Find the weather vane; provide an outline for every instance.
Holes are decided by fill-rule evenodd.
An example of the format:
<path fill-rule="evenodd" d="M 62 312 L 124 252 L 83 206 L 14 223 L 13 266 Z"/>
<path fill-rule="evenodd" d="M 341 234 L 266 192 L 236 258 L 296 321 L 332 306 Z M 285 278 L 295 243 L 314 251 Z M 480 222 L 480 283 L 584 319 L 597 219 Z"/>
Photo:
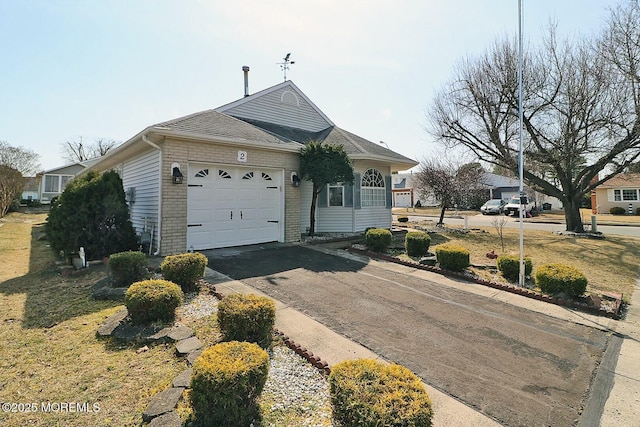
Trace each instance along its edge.
<path fill-rule="evenodd" d="M 284 74 L 284 81 L 288 80 L 287 79 L 286 74 L 287 70 L 289 70 L 289 65 L 291 65 L 295 64 L 295 61 L 291 61 L 290 58 L 291 53 L 288 53 L 283 59 L 284 62 L 280 63 L 277 63 L 281 68 Z"/>

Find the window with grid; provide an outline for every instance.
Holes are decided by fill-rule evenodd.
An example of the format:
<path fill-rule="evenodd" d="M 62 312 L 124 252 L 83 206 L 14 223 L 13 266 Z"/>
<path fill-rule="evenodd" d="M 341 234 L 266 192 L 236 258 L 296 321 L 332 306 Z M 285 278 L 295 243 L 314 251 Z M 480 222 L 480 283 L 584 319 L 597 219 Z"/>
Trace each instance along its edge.
<path fill-rule="evenodd" d="M 637 191 L 636 189 L 623 189 L 622 192 L 622 196 L 624 201 L 636 201 L 638 200 L 638 196 Z"/>
<path fill-rule="evenodd" d="M 363 173 L 361 181 L 361 207 L 376 207 L 380 206 L 384 207 L 386 204 L 386 195 L 384 179 L 381 173 L 375 169 L 369 169 Z"/>

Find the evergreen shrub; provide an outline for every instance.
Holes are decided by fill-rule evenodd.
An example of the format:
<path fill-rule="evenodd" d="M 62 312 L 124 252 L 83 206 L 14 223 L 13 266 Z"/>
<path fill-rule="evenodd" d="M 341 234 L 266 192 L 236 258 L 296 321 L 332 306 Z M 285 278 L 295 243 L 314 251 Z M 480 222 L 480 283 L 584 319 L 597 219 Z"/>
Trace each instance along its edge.
<path fill-rule="evenodd" d="M 468 250 L 461 246 L 450 244 L 442 244 L 435 247 L 436 259 L 442 269 L 454 271 L 462 271 L 470 266 L 470 254 Z"/>
<path fill-rule="evenodd" d="M 196 424 L 204 426 L 249 426 L 258 412 L 256 401 L 263 388 L 267 378 L 268 372 L 269 358 L 267 352 L 254 343 L 231 341 L 215 345 L 205 350 L 194 360 L 191 381 L 190 402 L 195 414 Z"/>
<path fill-rule="evenodd" d="M 266 349 L 271 344 L 276 313 L 275 304 L 273 300 L 267 297 L 259 296 L 252 294 L 232 294 L 225 297 L 218 305 L 217 320 L 224 341 L 246 341 L 256 343 Z"/>
<path fill-rule="evenodd" d="M 208 261 L 207 257 L 201 253 L 185 253 L 176 255 L 166 256 L 160 266 L 164 279 L 171 281 L 179 285 L 185 293 L 197 289 L 197 281 L 203 278 Z"/>
<path fill-rule="evenodd" d="M 512 281 L 516 281 L 519 279 L 520 271 L 520 260 L 519 256 L 509 255 L 504 255 L 497 258 L 497 268 L 502 274 L 505 279 Z M 525 270 L 525 276 L 530 276 L 532 272 L 533 268 L 533 264 L 531 259 L 527 257 L 524 258 Z"/>
<path fill-rule="evenodd" d="M 329 381 L 333 420 L 339 426 L 431 426 L 433 413 L 431 401 L 420 379 L 405 367 L 395 364 L 386 364 L 370 359 L 359 359 L 340 362 L 332 368 Z"/>
<path fill-rule="evenodd" d="M 417 257 L 424 256 L 428 251 L 431 242 L 431 238 L 427 233 L 418 231 L 411 231 L 406 233 L 405 240 L 405 245 L 408 256 Z"/>
<path fill-rule="evenodd" d="M 377 228 L 371 228 L 366 231 L 365 236 L 365 240 L 366 244 L 370 250 L 378 252 L 384 252 L 390 246 L 392 239 L 392 235 L 391 231 L 387 229 Z"/>
<path fill-rule="evenodd" d="M 175 310 L 183 301 L 183 293 L 179 286 L 169 281 L 153 279 L 133 283 L 125 293 L 125 305 L 134 324 L 143 324 L 156 321 L 169 322 L 175 318 Z"/>
<path fill-rule="evenodd" d="M 544 293 L 552 295 L 563 293 L 573 298 L 580 296 L 586 291 L 588 280 L 584 274 L 574 267 L 558 263 L 553 263 L 544 265 L 537 269 L 534 276 L 537 285 Z"/>
<path fill-rule="evenodd" d="M 624 208 L 619 206 L 615 206 L 609 209 L 611 210 L 609 211 L 611 215 L 625 215 L 626 212 Z"/>
<path fill-rule="evenodd" d="M 90 172 L 69 182 L 60 196 L 52 200 L 45 230 L 52 249 L 57 254 L 61 252 L 66 256 L 77 253 L 82 246 L 88 259 L 101 259 L 114 253 L 138 249 L 137 235 L 129 218 L 129 209 L 125 200 L 125 195 L 121 178 L 114 170 L 102 173 Z"/>
<path fill-rule="evenodd" d="M 147 258 L 144 253 L 137 251 L 127 251 L 113 254 L 109 256 L 108 265 L 110 271 L 115 281 L 114 286 L 119 287 L 125 287 L 135 282 L 144 280 L 149 277 L 149 273 L 147 269 Z"/>

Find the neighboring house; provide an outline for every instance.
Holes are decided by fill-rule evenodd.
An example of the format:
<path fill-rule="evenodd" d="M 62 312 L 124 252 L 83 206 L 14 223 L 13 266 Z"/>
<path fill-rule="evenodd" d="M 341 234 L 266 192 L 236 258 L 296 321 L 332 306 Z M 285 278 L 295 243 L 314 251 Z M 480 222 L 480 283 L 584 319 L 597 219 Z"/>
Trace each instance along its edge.
<path fill-rule="evenodd" d="M 418 199 L 414 197 L 414 189 L 413 174 L 409 173 L 392 174 L 393 207 L 413 207 Z"/>
<path fill-rule="evenodd" d="M 37 176 L 40 180 L 38 197 L 41 203 L 49 204 L 53 198 L 59 196 L 63 191 L 68 182 L 84 170 L 97 162 L 99 158 L 93 159 L 66 165 L 61 167 L 38 173 Z"/>
<path fill-rule="evenodd" d="M 28 201 L 39 201 L 39 177 L 24 177 L 24 186 L 23 190 L 21 194 L 21 200 Z"/>
<path fill-rule="evenodd" d="M 392 215 L 391 173 L 418 165 L 415 161 L 338 127 L 290 80 L 215 109 L 203 111 L 148 127 L 100 159 L 91 169 L 99 171 L 114 169 L 120 172 L 130 208 L 131 218 L 138 233 L 146 231 L 152 234 L 152 246 L 158 254 L 164 255 L 193 250 L 236 246 L 274 241 L 295 242 L 308 230 L 312 191 L 312 183 L 299 180 L 300 152 L 304 143 L 313 140 L 342 145 L 354 164 L 355 180 L 353 185 L 333 184 L 325 187 L 318 197 L 315 226 L 317 232 L 360 232 L 369 227 L 391 228 Z"/>
<path fill-rule="evenodd" d="M 603 214 L 609 213 L 610 209 L 615 206 L 624 208 L 627 213 L 635 214 L 637 208 L 640 207 L 640 174 L 634 173 L 629 173 L 625 174 L 619 174 L 600 185 L 592 192 L 592 213 Z"/>
<path fill-rule="evenodd" d="M 520 193 L 519 190 L 519 180 L 514 178 L 504 176 L 488 172 L 485 172 L 484 181 L 489 189 L 489 199 L 501 199 L 507 201 L 512 197 L 518 197 Z M 552 209 L 558 209 L 562 207 L 561 203 L 557 198 L 545 195 L 541 193 L 532 191 L 532 190 L 525 186 L 524 189 L 530 200 L 534 201 L 535 205 L 540 210 L 544 204 Z"/>

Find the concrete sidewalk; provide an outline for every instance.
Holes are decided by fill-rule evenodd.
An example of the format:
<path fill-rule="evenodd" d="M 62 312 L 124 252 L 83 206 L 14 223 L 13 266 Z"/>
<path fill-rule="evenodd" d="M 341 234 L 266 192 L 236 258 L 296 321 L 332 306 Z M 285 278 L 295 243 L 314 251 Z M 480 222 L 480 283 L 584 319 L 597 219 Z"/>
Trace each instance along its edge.
<path fill-rule="evenodd" d="M 571 322 L 621 334 L 623 339 L 615 367 L 614 380 L 609 394 L 605 393 L 594 405 L 599 406 L 606 400 L 603 413 L 599 424 L 593 420 L 580 426 L 640 426 L 640 359 L 640 284 L 636 285 L 630 309 L 625 320 L 619 321 L 591 315 L 475 284 L 463 284 L 434 273 L 384 261 L 374 260 L 338 249 L 340 245 L 323 244 L 309 247 L 326 253 L 352 258 L 403 274 L 419 277 L 450 287 L 461 289 Z M 341 361 L 359 358 L 382 359 L 368 349 L 334 332 L 310 317 L 275 299 L 277 312 L 276 327 L 295 341 L 308 349 L 332 366 Z M 498 426 L 498 423 L 445 393 L 425 384 L 434 406 L 434 426 Z M 207 268 L 207 279 L 224 295 L 235 293 L 262 293 L 240 281 L 235 280 Z"/>

